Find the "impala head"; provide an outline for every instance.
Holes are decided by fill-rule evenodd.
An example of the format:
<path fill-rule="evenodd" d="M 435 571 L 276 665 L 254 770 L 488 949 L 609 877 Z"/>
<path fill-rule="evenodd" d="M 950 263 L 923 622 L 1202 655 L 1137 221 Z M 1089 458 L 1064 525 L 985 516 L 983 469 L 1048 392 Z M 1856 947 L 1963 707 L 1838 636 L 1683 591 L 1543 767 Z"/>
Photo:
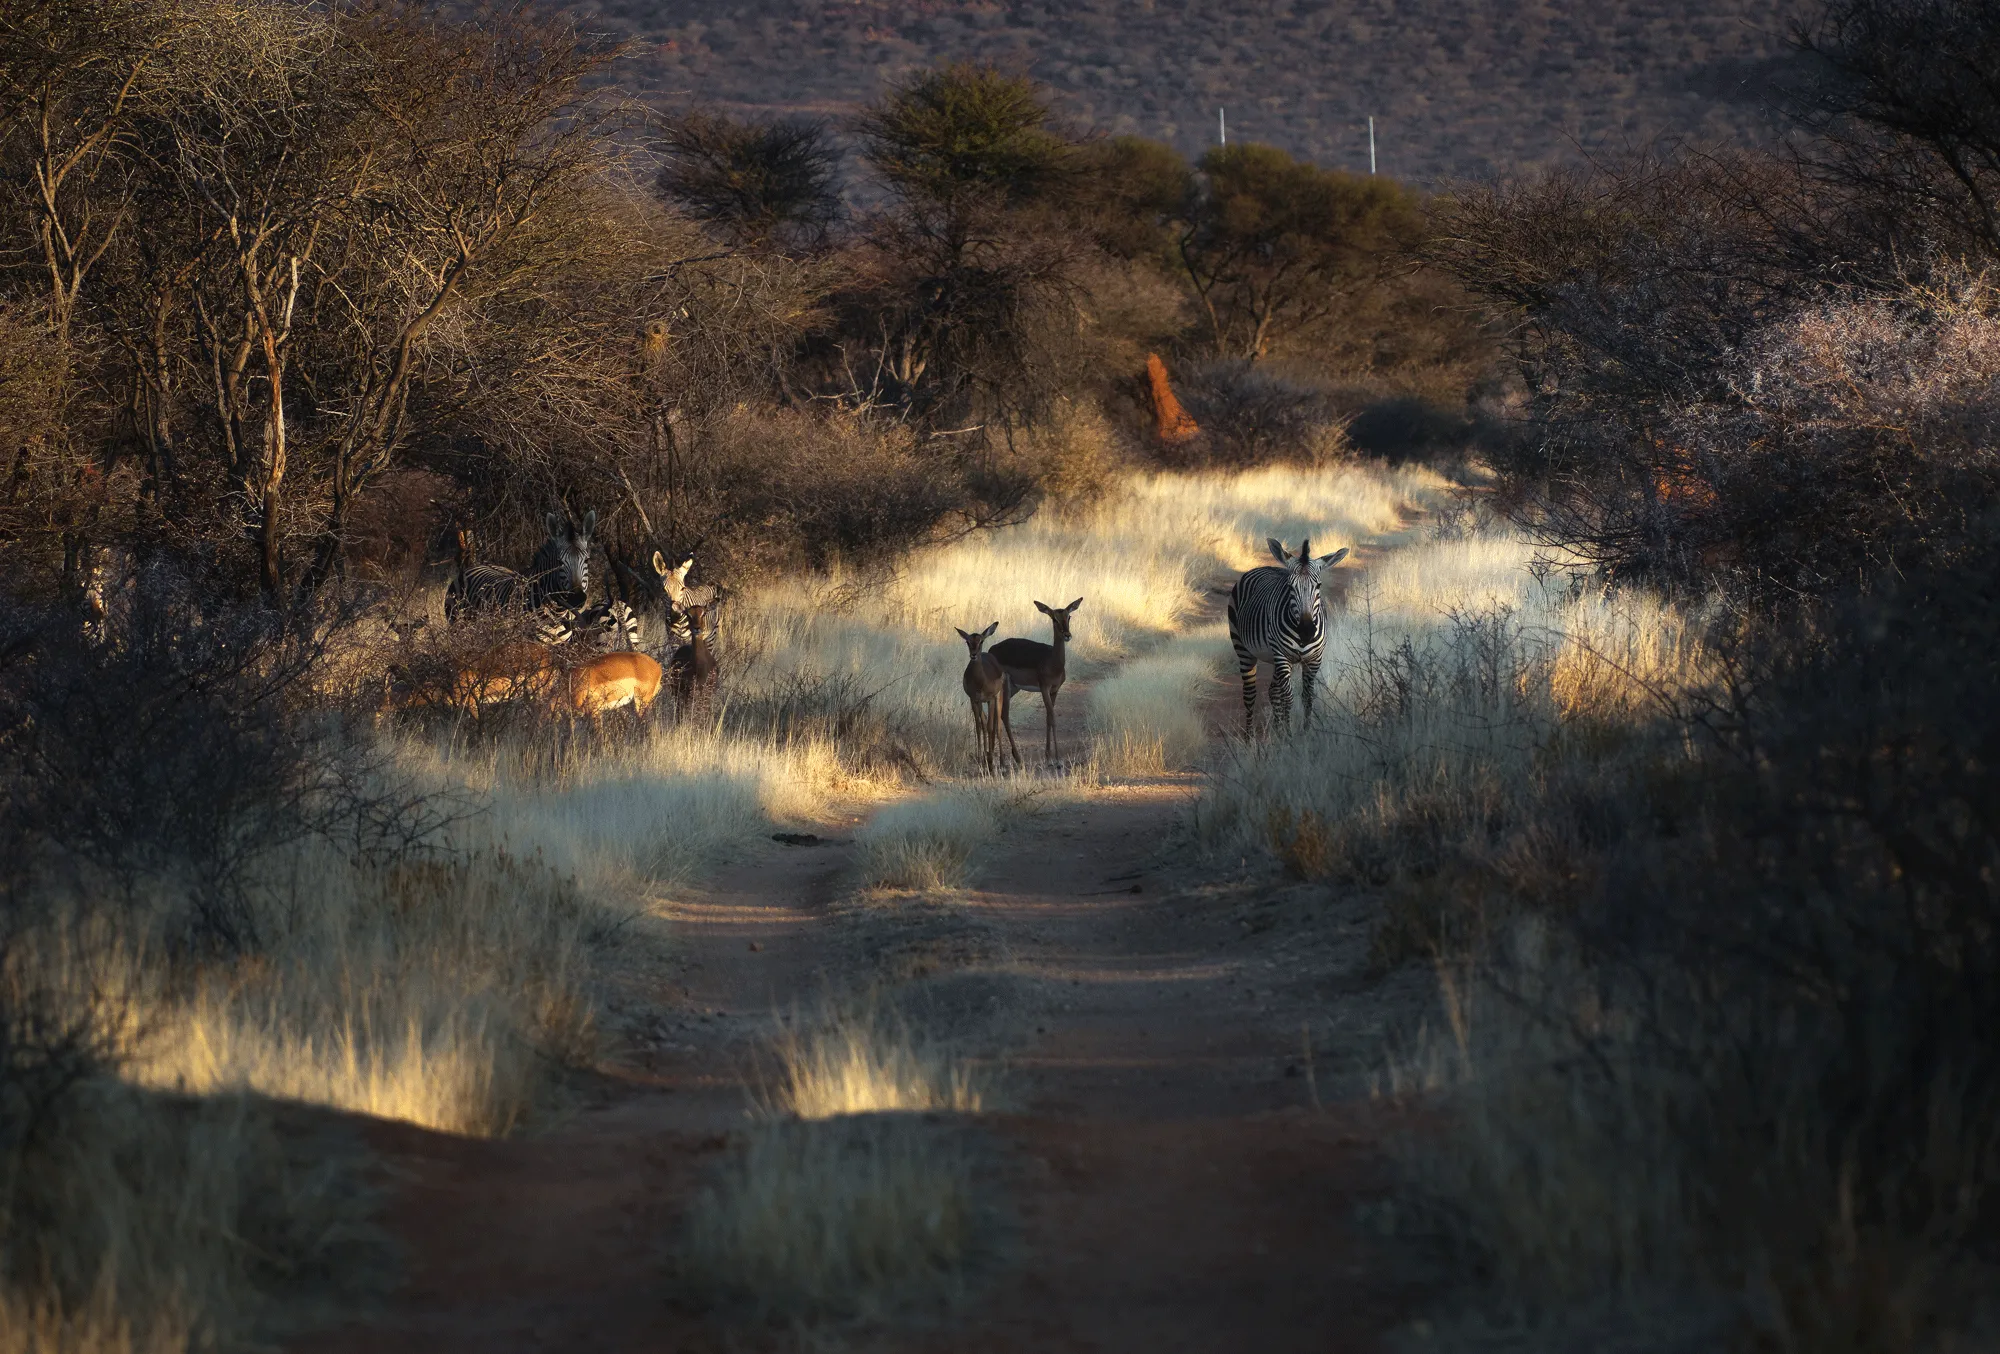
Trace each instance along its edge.
<path fill-rule="evenodd" d="M 1060 643 L 1067 642 L 1071 636 L 1071 618 L 1083 603 L 1084 599 L 1080 597 L 1066 607 L 1060 608 L 1053 608 L 1039 601 L 1034 602 L 1035 607 L 1052 620 L 1056 640 Z"/>
<path fill-rule="evenodd" d="M 1319 612 L 1319 589 L 1322 572 L 1337 563 L 1350 552 L 1345 546 L 1332 554 L 1315 559 L 1311 556 L 1309 538 L 1303 540 L 1296 557 L 1276 538 L 1269 538 L 1267 543 L 1273 555 L 1284 568 L 1290 585 L 1288 617 L 1296 624 L 1316 629 Z M 1303 628 L 1300 637 L 1309 639 L 1313 636 Z"/>
<path fill-rule="evenodd" d="M 544 549 L 552 551 L 556 566 L 564 576 L 568 591 L 572 591 L 580 598 L 588 597 L 589 565 L 597 514 L 593 509 L 586 512 L 580 523 L 570 522 L 564 514 L 552 511 L 544 515 L 549 540 Z"/>
<path fill-rule="evenodd" d="M 996 631 L 998 624 L 996 620 L 982 631 L 974 633 L 970 633 L 960 630 L 955 630 L 968 646 L 969 655 L 976 658 L 981 655 L 983 645 Z"/>

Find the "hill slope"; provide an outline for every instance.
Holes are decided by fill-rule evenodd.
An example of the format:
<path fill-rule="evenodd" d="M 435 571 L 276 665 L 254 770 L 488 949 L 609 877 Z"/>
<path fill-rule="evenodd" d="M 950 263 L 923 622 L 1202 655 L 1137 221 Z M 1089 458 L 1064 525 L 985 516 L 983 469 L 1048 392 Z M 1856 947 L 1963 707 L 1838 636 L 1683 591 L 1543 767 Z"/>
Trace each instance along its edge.
<path fill-rule="evenodd" d="M 1520 171 L 1592 149 L 1627 147 L 1666 134 L 1742 143 L 1769 134 L 1760 94 L 1788 60 L 1783 27 L 1797 0 L 1328 0 L 655 0 L 581 0 L 568 6 L 588 28 L 639 38 L 646 44 L 624 76 L 659 103 L 696 99 L 755 108 L 841 112 L 913 66 L 967 58 L 1030 72 L 1059 92 L 1065 113 L 1090 126 L 1163 138 L 1192 153 L 1215 139 L 1217 107 L 1227 107 L 1231 138 L 1268 142 L 1334 167 L 1367 169 L 1367 115 L 1377 115 L 1381 170 L 1419 183 Z"/>

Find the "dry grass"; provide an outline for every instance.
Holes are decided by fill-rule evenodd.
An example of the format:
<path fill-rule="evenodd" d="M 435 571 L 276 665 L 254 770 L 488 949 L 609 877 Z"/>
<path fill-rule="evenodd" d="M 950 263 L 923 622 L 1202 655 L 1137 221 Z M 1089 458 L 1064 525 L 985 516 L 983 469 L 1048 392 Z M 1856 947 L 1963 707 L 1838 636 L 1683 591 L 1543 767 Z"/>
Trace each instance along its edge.
<path fill-rule="evenodd" d="M 589 985 L 588 931 L 601 922 L 548 867 L 490 848 L 454 859 L 371 872 L 353 869 L 329 853 L 309 850 L 296 860 L 283 896 L 290 925 L 274 935 L 257 965 L 205 974 L 185 997 L 158 997 L 137 1023 L 142 1034 L 127 1048 L 127 1074 L 142 1084 L 202 1095 L 241 1090 L 481 1136 L 505 1134 L 532 1112 L 554 1067 L 588 1063 L 595 1053 L 595 1013 Z"/>
<path fill-rule="evenodd" d="M 1008 820 L 1022 812 L 1036 791 L 1032 783 L 1022 787 L 1009 780 L 950 783 L 926 794 L 893 802 L 880 810 L 856 837 L 860 850 L 860 878 L 865 887 L 891 889 L 946 890 L 966 883 L 977 851 L 1002 832 Z"/>
<path fill-rule="evenodd" d="M 1397 551 L 1372 566 L 1330 632 L 1314 728 L 1242 749 L 1220 772 L 1197 808 L 1197 830 L 1214 847 L 1271 849 L 1295 872 L 1380 884 L 1433 870 L 1461 843 L 1469 850 L 1499 823 L 1517 820 L 1550 774 L 1546 749 L 1560 737 L 1592 756 L 1614 752 L 1629 726 L 1705 675 L 1707 661 L 1695 619 L 1647 594 L 1581 590 L 1534 567 L 1535 547 L 1503 526 L 1461 527 Z"/>
<path fill-rule="evenodd" d="M 832 1012 L 809 1024 L 796 1018 L 784 1024 L 771 1049 L 777 1075 L 762 1096 L 761 1106 L 766 1115 L 814 1119 L 887 1112 L 937 1111 L 976 1113 L 987 1107 L 991 1091 L 971 1066 L 939 1047 L 920 1042 L 905 1022 L 874 999 Z"/>
<path fill-rule="evenodd" d="M 1207 586 L 1266 559 L 1266 536 L 1304 537 L 1344 543 L 1394 543 L 1415 512 L 1445 493 L 1445 481 L 1427 470 L 1354 466 L 1319 470 L 1275 466 L 1245 473 L 1137 474 L 1100 499 L 918 554 L 892 579 L 840 575 L 819 581 L 790 581 L 745 600 L 730 635 L 739 652 L 757 655 L 731 699 L 752 704 L 788 689 L 837 684 L 868 699 L 872 727 L 914 765 L 931 772 L 969 767 L 974 749 L 970 719 L 958 682 L 966 657 L 952 630 L 1000 621 L 1000 634 L 1047 640 L 1048 624 L 1032 608 L 1036 599 L 1058 605 L 1082 595 L 1067 659 L 1072 682 L 1089 683 L 1182 638 L 1188 626 L 1209 604 Z M 1187 706 L 1189 683 L 1167 673 L 1194 674 L 1196 659 L 1163 654 L 1153 673 L 1130 668 L 1106 718 L 1090 720 L 1107 765 L 1142 767 L 1183 758 L 1198 740 Z M 1036 698 L 1015 705 L 1016 734 L 1032 761 L 1041 720 Z M 1066 692 L 1057 709 L 1066 750 L 1077 744 L 1084 702 Z M 1196 652 L 1210 652 L 1208 640 L 1193 639 Z"/>
<path fill-rule="evenodd" d="M 985 1227 L 971 1152 L 953 1132 L 909 1115 L 766 1122 L 746 1133 L 713 1186 L 697 1197 L 687 1216 L 681 1258 L 683 1281 L 717 1299 L 747 1302 L 764 1315 L 797 1320 L 879 1319 L 903 1309 L 950 1299 L 962 1291 L 966 1271 L 981 1247 Z"/>
<path fill-rule="evenodd" d="M 806 1321 L 878 1319 L 911 1306 L 933 1304 L 957 1295 L 991 1231 L 964 1128 L 939 1116 L 979 1113 L 990 1100 L 990 1086 L 965 1063 L 917 1038 L 906 1022 L 873 997 L 787 1022 L 770 1048 L 777 1073 L 760 1098 L 761 1120 L 742 1137 L 714 1184 L 696 1200 L 686 1219 L 681 1252 L 684 1278 L 717 1299 L 749 1302 L 765 1315 Z"/>

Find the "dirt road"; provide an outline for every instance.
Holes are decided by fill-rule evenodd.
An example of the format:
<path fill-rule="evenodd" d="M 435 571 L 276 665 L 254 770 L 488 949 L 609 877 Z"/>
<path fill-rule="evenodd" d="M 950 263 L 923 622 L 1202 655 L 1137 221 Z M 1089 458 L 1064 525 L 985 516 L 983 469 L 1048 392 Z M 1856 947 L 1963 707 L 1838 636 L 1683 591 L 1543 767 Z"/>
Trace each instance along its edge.
<path fill-rule="evenodd" d="M 391 1174 L 388 1224 L 407 1249 L 407 1283 L 380 1312 L 300 1346 L 315 1351 L 729 1350 L 791 1347 L 782 1333 L 747 1331 L 677 1305 L 665 1258 L 677 1213 L 745 1113 L 745 1072 L 776 1011 L 822 992 L 887 981 L 911 1020 L 996 1064 L 1009 1106 L 984 1120 L 1001 1150 L 1013 1227 L 1006 1257 L 960 1307 L 928 1328 L 871 1333 L 860 1348 L 941 1351 L 1313 1351 L 1369 1349 L 1415 1300 L 1411 1279 L 1354 1222 L 1354 1208 L 1384 1188 L 1383 1124 L 1364 1091 L 1386 1027 L 1420 1000 L 1413 980 L 1371 981 L 1361 903 L 1245 870 L 1232 878 L 1191 851 L 1182 826 L 1192 779 L 1093 790 L 1081 804 L 1029 817 L 993 846 L 968 891 L 944 904 L 855 905 L 848 877 L 857 812 L 817 826 L 821 845 L 763 845 L 697 895 L 670 905 L 674 959 L 626 977 L 618 1049 L 584 1104 L 557 1127 L 504 1142 L 470 1142 L 390 1125 L 370 1130 Z"/>

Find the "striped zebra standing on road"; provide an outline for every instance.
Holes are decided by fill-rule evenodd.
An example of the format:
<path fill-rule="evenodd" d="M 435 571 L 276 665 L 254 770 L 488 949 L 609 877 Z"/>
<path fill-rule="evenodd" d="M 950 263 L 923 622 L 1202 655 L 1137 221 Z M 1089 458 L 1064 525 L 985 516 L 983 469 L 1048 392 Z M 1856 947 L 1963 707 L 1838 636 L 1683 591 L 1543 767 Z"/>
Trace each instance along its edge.
<path fill-rule="evenodd" d="M 470 529 L 462 527 L 458 533 L 458 572 L 446 592 L 445 605 L 447 620 L 455 621 L 465 612 L 511 608 L 541 609 L 551 605 L 574 610 L 587 604 L 590 558 L 596 511 L 587 511 L 580 525 L 568 522 L 564 515 L 552 511 L 546 515 L 547 538 L 537 550 L 526 575 L 502 565 L 474 563 Z"/>
<path fill-rule="evenodd" d="M 1262 566 L 1243 573 L 1232 590 L 1227 611 L 1230 639 L 1238 660 L 1243 682 L 1247 737 L 1254 736 L 1257 665 L 1261 661 L 1271 665 L 1269 696 L 1275 722 L 1289 729 L 1291 722 L 1290 674 L 1294 664 L 1301 668 L 1305 723 L 1310 724 L 1315 686 L 1326 639 L 1327 615 L 1320 589 L 1320 574 L 1350 553 L 1347 547 L 1316 560 L 1310 556 L 1309 540 L 1303 540 L 1296 558 L 1275 537 L 1267 542 L 1279 566 Z"/>

